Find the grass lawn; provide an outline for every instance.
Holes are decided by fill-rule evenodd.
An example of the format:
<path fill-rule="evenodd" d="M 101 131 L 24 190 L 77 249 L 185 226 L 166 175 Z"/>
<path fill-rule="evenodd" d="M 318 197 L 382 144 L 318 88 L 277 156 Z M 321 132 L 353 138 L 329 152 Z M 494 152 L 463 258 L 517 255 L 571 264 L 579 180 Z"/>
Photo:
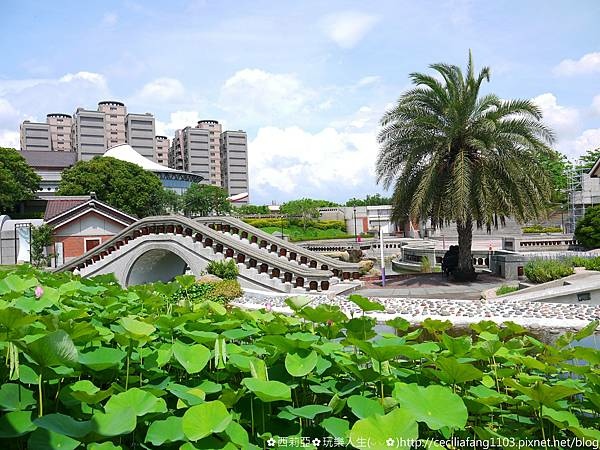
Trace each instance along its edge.
<path fill-rule="evenodd" d="M 6 271 L 14 269 L 18 266 L 16 265 L 0 265 L 0 271 Z"/>
<path fill-rule="evenodd" d="M 301 227 L 297 226 L 292 226 L 290 227 L 284 227 L 284 234 L 290 237 L 290 241 L 303 241 L 308 240 L 329 239 L 355 237 L 353 235 L 349 235 L 344 231 L 337 229 L 332 229 L 322 230 L 310 227 L 305 230 Z M 278 232 L 281 233 L 281 227 L 266 227 L 260 229 L 271 234 Z"/>

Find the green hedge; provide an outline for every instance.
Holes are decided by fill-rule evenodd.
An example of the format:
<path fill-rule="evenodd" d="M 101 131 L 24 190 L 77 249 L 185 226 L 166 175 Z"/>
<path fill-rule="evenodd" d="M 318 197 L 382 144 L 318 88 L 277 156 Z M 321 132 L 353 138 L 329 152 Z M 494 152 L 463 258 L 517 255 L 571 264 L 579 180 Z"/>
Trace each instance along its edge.
<path fill-rule="evenodd" d="M 588 270 L 600 271 L 600 257 L 589 258 L 577 257 L 573 257 L 568 260 L 573 267 L 583 267 Z"/>
<path fill-rule="evenodd" d="M 301 220 L 297 219 L 277 218 L 248 218 L 243 220 L 248 224 L 257 228 L 278 227 L 285 226 L 283 227 L 296 226 L 303 227 Z M 347 230 L 346 229 L 344 221 L 330 220 L 325 220 L 321 221 L 311 221 L 307 223 L 306 228 L 313 228 L 321 230 L 336 229 L 343 231 Z"/>
<path fill-rule="evenodd" d="M 569 261 L 565 260 L 532 260 L 525 265 L 524 272 L 527 278 L 534 283 L 542 283 L 551 281 L 571 275 L 574 273 L 573 267 Z"/>
<path fill-rule="evenodd" d="M 524 227 L 522 228 L 522 232 L 527 234 L 528 233 L 559 233 L 563 230 L 559 227 L 546 227 L 539 225 L 532 225 L 534 226 Z"/>

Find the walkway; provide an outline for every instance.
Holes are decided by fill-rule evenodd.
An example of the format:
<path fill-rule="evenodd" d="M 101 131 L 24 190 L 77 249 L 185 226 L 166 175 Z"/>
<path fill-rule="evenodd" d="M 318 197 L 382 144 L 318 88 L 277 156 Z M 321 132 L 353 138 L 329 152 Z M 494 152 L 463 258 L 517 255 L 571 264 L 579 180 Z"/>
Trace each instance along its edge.
<path fill-rule="evenodd" d="M 391 281 L 386 283 L 386 287 L 383 288 L 373 283 L 368 283 L 361 289 L 357 292 L 362 295 L 370 297 L 392 297 L 415 298 L 446 299 L 479 300 L 483 291 L 506 284 L 506 280 L 485 274 L 480 274 L 475 282 L 468 282 L 460 283 L 450 281 L 439 273 L 427 275 L 416 275 L 411 278 Z"/>

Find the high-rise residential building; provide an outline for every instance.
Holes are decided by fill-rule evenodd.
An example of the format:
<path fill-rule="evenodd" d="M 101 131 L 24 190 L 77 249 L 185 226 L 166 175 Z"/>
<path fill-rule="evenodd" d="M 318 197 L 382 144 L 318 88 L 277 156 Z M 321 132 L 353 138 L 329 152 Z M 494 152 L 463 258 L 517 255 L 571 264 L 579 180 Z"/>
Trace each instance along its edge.
<path fill-rule="evenodd" d="M 203 176 L 205 180 L 210 180 L 209 143 L 210 135 L 208 130 L 197 128 L 187 127 L 182 130 L 177 130 L 169 151 L 169 167 L 180 170 Z"/>
<path fill-rule="evenodd" d="M 141 114 L 127 113 L 127 108 L 123 103 L 116 101 L 103 101 L 98 104 L 98 109 L 95 111 L 78 108 L 74 115 L 72 131 L 72 148 L 77 152 L 79 160 L 89 160 L 95 156 L 102 155 L 108 148 L 125 143 L 130 144 L 137 152 L 150 159 L 155 159 L 155 137 L 154 133 L 155 123 L 153 115 L 149 113 Z"/>
<path fill-rule="evenodd" d="M 249 192 L 248 166 L 247 149 L 247 134 L 243 131 L 226 131 L 221 134 L 220 145 L 220 153 L 222 180 L 222 187 L 232 196 Z M 239 202 L 242 203 L 248 203 L 248 196 Z"/>
<path fill-rule="evenodd" d="M 138 153 L 147 158 L 153 160 L 155 156 L 156 149 L 155 144 L 155 120 L 153 115 L 149 113 L 141 114 L 136 114 L 128 113 L 126 117 L 126 142 L 134 148 Z"/>
<path fill-rule="evenodd" d="M 51 151 L 65 151 L 69 152 L 72 151 L 72 135 L 71 130 L 73 121 L 71 115 L 60 113 L 52 113 L 47 115 L 46 121 L 49 126 L 51 142 Z"/>
<path fill-rule="evenodd" d="M 79 107 L 75 112 L 72 130 L 72 139 L 74 151 L 77 153 L 77 159 L 85 161 L 90 160 L 94 157 L 103 155 L 106 150 L 105 119 L 106 114 L 104 112 L 88 110 Z"/>
<path fill-rule="evenodd" d="M 169 167 L 169 153 L 170 143 L 169 139 L 165 136 L 158 136 L 157 134 L 155 143 L 156 147 L 156 151 L 154 160 L 159 164 Z"/>
<path fill-rule="evenodd" d="M 221 163 L 220 150 L 220 139 L 222 131 L 222 126 L 217 120 L 201 120 L 197 123 L 196 128 L 208 130 L 209 132 L 209 163 L 210 177 L 208 181 L 210 184 L 222 187 Z"/>
<path fill-rule="evenodd" d="M 105 119 L 104 121 L 105 129 L 106 149 L 119 144 L 126 143 L 126 123 L 127 109 L 124 103 L 116 101 L 103 101 L 98 103 L 98 111 L 105 113 Z"/>
<path fill-rule="evenodd" d="M 52 147 L 51 144 L 50 125 L 46 123 L 37 123 L 25 120 L 20 127 L 20 142 L 21 150 L 36 151 L 50 151 Z"/>

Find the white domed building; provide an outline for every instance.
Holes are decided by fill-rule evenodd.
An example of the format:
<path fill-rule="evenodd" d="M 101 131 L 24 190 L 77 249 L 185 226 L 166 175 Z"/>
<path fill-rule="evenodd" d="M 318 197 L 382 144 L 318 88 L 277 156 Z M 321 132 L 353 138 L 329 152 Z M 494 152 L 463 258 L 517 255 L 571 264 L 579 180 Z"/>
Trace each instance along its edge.
<path fill-rule="evenodd" d="M 133 149 L 129 144 L 120 144 L 110 148 L 104 153 L 103 157 L 110 157 L 135 164 L 144 169 L 155 173 L 159 178 L 165 188 L 172 190 L 181 196 L 193 183 L 200 183 L 205 179 L 201 176 L 193 173 L 178 170 L 166 167 L 151 160 L 146 158 Z"/>

